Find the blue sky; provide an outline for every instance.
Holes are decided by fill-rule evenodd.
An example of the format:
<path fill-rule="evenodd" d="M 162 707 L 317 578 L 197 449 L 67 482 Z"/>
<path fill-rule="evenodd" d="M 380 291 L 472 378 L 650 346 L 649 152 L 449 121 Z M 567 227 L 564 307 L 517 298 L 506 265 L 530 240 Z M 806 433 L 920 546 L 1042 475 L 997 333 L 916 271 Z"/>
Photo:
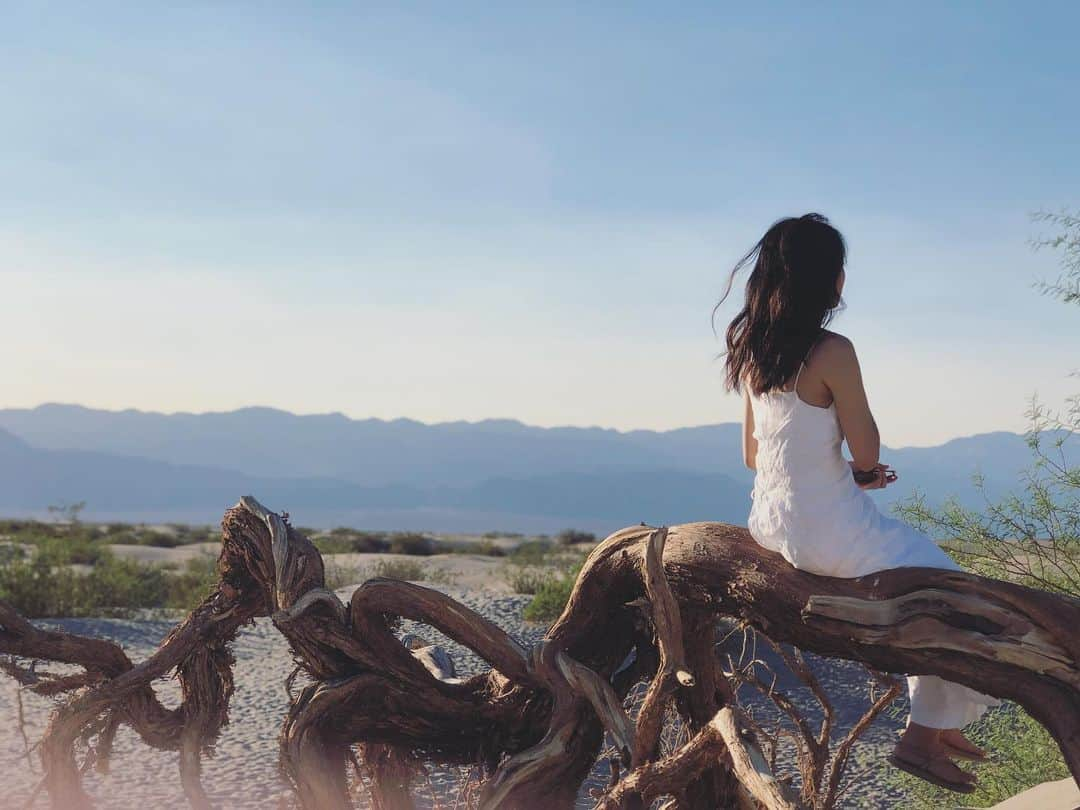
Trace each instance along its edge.
<path fill-rule="evenodd" d="M 437 421 L 509 416 L 533 423 L 665 428 L 737 419 L 738 400 L 724 392 L 709 315 L 732 263 L 780 216 L 821 210 L 844 231 L 850 246 L 848 308 L 834 325 L 855 341 L 884 440 L 892 445 L 927 444 L 986 430 L 1023 428 L 1027 399 L 1034 393 L 1053 404 L 1075 389 L 1080 317 L 1031 290 L 1033 280 L 1055 275 L 1054 256 L 1030 251 L 1031 211 L 1080 205 L 1080 63 L 1074 40 L 1080 16 L 1076 3 L 915 3 L 874 11 L 869 4 L 574 4 L 511 8 L 509 4 L 143 4 L 5 3 L 0 36 L 0 233 L 2 407 L 61 401 L 111 408 L 206 411 L 261 403 L 294 410 Z"/>

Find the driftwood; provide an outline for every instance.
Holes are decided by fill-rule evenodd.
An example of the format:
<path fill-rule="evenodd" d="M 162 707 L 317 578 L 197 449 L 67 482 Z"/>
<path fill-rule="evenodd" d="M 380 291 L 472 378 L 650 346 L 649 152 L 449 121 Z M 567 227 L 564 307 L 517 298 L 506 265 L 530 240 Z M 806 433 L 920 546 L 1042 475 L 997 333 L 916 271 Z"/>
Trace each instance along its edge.
<path fill-rule="evenodd" d="M 377 807 L 409 809 L 417 759 L 478 766 L 484 775 L 480 807 L 570 808 L 608 733 L 624 770 L 597 800 L 598 807 L 641 807 L 664 795 L 677 807 L 805 808 L 822 806 L 816 796 L 835 796 L 840 773 L 823 769 L 829 730 L 800 732 L 818 784 L 798 795 L 775 777 L 752 722 L 741 714 L 733 693 L 738 677 L 724 670 L 715 646 L 717 619 L 722 616 L 755 628 L 776 643 L 855 661 L 884 672 L 938 675 L 1024 706 L 1056 739 L 1075 778 L 1080 771 L 1080 601 L 959 572 L 930 569 L 896 569 L 849 581 L 802 573 L 755 544 L 744 529 L 709 522 L 657 530 L 642 526 L 616 532 L 591 552 L 563 613 L 536 647 L 528 650 L 488 620 L 437 591 L 394 580 L 369 579 L 345 605 L 325 585 L 322 558 L 306 538 L 250 497 L 225 514 L 218 587 L 166 638 L 153 656 L 136 665 L 111 642 L 40 630 L 0 603 L 0 652 L 15 656 L 3 668 L 29 688 L 45 694 L 74 693 L 54 714 L 40 748 L 48 794 L 55 808 L 88 808 L 75 750 L 89 748 L 99 768 L 107 766 L 112 738 L 120 724 L 130 725 L 150 747 L 178 751 L 180 778 L 193 808 L 210 806 L 200 782 L 200 758 L 213 744 L 226 720 L 233 687 L 230 642 L 244 622 L 269 615 L 312 682 L 295 697 L 281 732 L 281 766 L 304 809 L 327 810 L 352 807 L 347 771 L 354 763 L 367 779 Z M 398 616 L 425 623 L 472 650 L 491 665 L 490 671 L 464 680 L 454 676 L 451 663 L 418 640 L 403 644 L 392 631 Z M 673 704 L 690 738 L 675 750 L 664 752 L 658 742 L 664 714 Z M 176 670 L 184 697 L 177 709 L 165 709 L 153 691 L 153 680 Z M 78 676 L 50 677 L 22 660 L 66 662 L 83 668 Z M 651 680 L 635 724 L 622 707 L 631 686 Z M 897 693 L 894 684 L 864 718 L 865 724 Z M 850 734 L 838 751 L 841 771 L 854 737 Z M 796 672 L 803 664 L 797 651 L 785 653 Z"/>

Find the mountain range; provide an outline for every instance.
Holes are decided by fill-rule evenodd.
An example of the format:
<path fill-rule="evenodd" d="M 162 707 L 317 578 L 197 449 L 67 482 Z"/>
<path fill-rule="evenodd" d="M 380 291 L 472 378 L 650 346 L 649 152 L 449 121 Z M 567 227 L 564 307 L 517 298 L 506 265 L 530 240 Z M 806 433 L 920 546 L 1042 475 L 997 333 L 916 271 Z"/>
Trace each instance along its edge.
<path fill-rule="evenodd" d="M 510 419 L 426 424 L 410 420 L 351 419 L 341 414 L 299 415 L 266 407 L 200 414 L 97 410 L 74 405 L 47 404 L 31 409 L 0 409 L 0 515 L 40 515 L 52 504 L 87 501 L 86 519 L 212 523 L 243 494 L 252 493 L 274 508 L 289 511 L 299 525 L 476 532 L 491 530 L 548 532 L 571 526 L 603 533 L 642 521 L 655 525 L 706 519 L 745 523 L 752 477 L 741 463 L 739 425 L 721 424 L 664 431 L 532 427 Z M 1016 488 L 1032 457 L 1022 435 L 997 432 L 956 439 L 936 447 L 886 449 L 881 456 L 898 470 L 902 481 L 876 496 L 883 506 L 921 491 L 933 502 L 952 496 L 972 506 L 982 502 L 971 476 L 981 474 L 992 497 Z"/>

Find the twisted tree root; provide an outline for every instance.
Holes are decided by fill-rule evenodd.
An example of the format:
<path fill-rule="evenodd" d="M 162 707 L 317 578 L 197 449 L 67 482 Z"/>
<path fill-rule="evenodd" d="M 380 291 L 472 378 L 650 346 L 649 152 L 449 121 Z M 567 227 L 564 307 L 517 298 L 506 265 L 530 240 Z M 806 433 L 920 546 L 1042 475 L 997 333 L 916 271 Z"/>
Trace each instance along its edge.
<path fill-rule="evenodd" d="M 206 806 L 197 762 L 225 724 L 232 687 L 230 642 L 240 624 L 269 615 L 314 683 L 297 695 L 281 730 L 281 765 L 305 809 L 349 808 L 346 768 L 358 743 L 376 800 L 384 807 L 406 808 L 414 758 L 478 765 L 487 778 L 480 798 L 482 807 L 569 808 L 599 752 L 605 728 L 632 767 L 609 790 L 601 806 L 630 806 L 642 797 L 673 796 L 674 806 L 800 806 L 774 778 L 747 733 L 714 649 L 716 616 L 733 616 L 779 641 L 825 655 L 856 660 L 882 671 L 937 675 L 1022 704 L 1057 740 L 1074 774 L 1080 776 L 1080 697 L 1075 629 L 1080 623 L 1080 601 L 954 571 L 901 568 L 850 581 L 802 573 L 754 543 L 744 529 L 709 522 L 656 530 L 641 526 L 615 533 L 591 552 L 563 613 L 536 647 L 528 651 L 492 623 L 439 592 L 392 580 L 372 580 L 357 589 L 347 606 L 325 587 L 322 559 L 309 541 L 252 498 L 246 498 L 224 515 L 219 587 L 143 663 L 134 666 L 115 644 L 37 629 L 0 604 L 0 653 L 77 664 L 85 670 L 82 677 L 40 680 L 26 688 L 84 690 L 57 711 L 41 745 L 46 787 L 55 808 L 88 808 L 74 754 L 78 739 L 96 737 L 98 750 L 106 754 L 118 722 L 130 724 L 150 746 L 179 751 L 182 781 L 192 806 Z M 391 631 L 396 616 L 426 622 L 483 657 L 493 668 L 465 680 L 435 676 Z M 672 700 L 692 733 L 691 741 L 662 761 L 658 749 L 658 719 Z M 178 709 L 166 710 L 153 693 L 152 681 L 176 669 L 185 693 Z M 633 683 L 651 678 L 645 710 L 633 729 L 620 705 Z"/>

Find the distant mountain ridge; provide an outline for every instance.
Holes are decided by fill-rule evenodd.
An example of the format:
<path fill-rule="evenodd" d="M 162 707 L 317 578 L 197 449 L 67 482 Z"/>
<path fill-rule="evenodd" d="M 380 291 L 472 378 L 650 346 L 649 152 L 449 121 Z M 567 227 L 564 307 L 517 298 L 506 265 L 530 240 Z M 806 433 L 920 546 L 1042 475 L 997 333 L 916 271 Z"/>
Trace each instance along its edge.
<path fill-rule="evenodd" d="M 709 470 L 705 453 L 686 452 L 686 443 L 658 441 L 658 437 L 679 434 L 636 431 L 625 433 L 603 428 L 537 428 L 510 420 L 489 420 L 475 423 L 455 422 L 430 425 L 410 420 L 353 420 L 340 414 L 300 415 L 269 408 L 248 408 L 222 413 L 168 415 L 136 411 L 103 411 L 68 405 L 45 405 L 32 409 L 0 410 L 0 427 L 41 449 L 76 449 L 146 457 L 179 464 L 207 465 L 252 474 L 298 477 L 327 476 L 365 485 L 405 482 L 419 486 L 472 484 L 487 478 L 557 470 L 614 470 L 667 467 Z M 738 448 L 739 435 L 735 425 L 683 429 L 717 434 L 690 444 L 724 453 Z"/>
<path fill-rule="evenodd" d="M 212 521 L 241 494 L 252 492 L 279 508 L 289 508 L 301 523 L 475 531 L 495 528 L 540 531 L 571 525 L 603 531 L 643 520 L 652 523 L 711 519 L 745 522 L 752 474 L 741 465 L 739 425 L 722 424 L 665 431 L 618 431 L 600 428 L 538 428 L 510 420 L 426 424 L 410 420 L 351 419 L 340 414 L 300 415 L 269 408 L 247 408 L 224 413 L 178 414 L 98 410 L 72 405 L 44 405 L 36 408 L 0 410 L 0 514 L 40 513 L 52 502 L 87 500 L 89 515 Z M 999 432 L 952 440 L 938 447 L 889 449 L 882 456 L 901 471 L 901 484 L 878 496 L 884 502 L 908 495 L 916 487 L 937 499 L 949 494 L 974 503 L 971 475 L 981 471 L 992 494 L 1016 487 L 1018 472 L 1030 463 L 1030 453 L 1021 435 Z"/>

